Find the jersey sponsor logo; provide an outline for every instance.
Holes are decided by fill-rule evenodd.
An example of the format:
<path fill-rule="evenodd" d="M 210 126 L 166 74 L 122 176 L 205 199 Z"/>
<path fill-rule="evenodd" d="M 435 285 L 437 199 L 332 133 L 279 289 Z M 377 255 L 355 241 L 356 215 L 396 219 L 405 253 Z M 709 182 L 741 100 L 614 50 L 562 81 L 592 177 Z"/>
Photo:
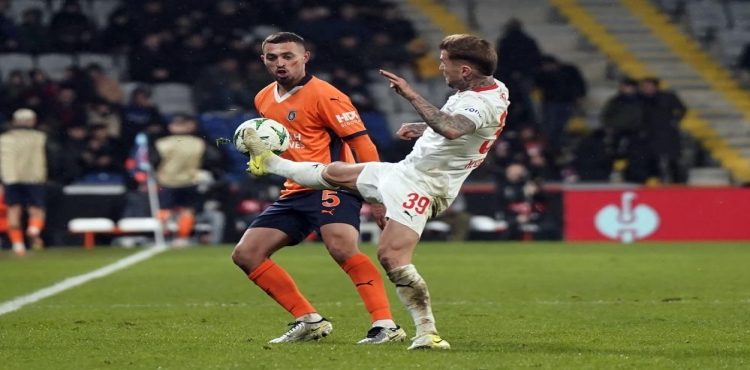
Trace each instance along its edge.
<path fill-rule="evenodd" d="M 288 112 L 287 119 L 288 121 L 292 121 L 296 118 L 297 112 L 296 110 L 291 110 Z"/>
<path fill-rule="evenodd" d="M 289 135 L 290 141 L 289 148 L 300 149 L 306 148 L 302 141 L 302 135 L 298 133 L 291 133 L 290 131 Z"/>
<path fill-rule="evenodd" d="M 339 124 L 343 127 L 345 127 L 354 124 L 359 123 L 360 121 L 359 117 L 355 111 L 349 111 L 335 116 Z"/>
<path fill-rule="evenodd" d="M 463 108 L 463 111 L 471 113 L 478 116 L 479 118 L 483 118 L 483 116 L 480 111 L 479 109 L 472 107 L 465 107 L 467 108 Z"/>

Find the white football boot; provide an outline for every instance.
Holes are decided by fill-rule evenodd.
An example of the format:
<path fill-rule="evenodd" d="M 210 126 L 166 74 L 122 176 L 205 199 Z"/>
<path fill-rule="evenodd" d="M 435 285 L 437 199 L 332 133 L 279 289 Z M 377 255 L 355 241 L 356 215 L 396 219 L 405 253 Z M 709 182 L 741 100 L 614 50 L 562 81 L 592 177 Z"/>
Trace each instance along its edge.
<path fill-rule="evenodd" d="M 285 334 L 268 342 L 274 344 L 280 343 L 299 342 L 318 340 L 329 335 L 333 329 L 332 324 L 326 319 L 324 318 L 319 321 L 310 323 L 308 322 L 296 321 L 289 324 L 291 327 Z"/>
<path fill-rule="evenodd" d="M 405 340 L 407 335 L 403 329 L 399 325 L 395 328 L 387 328 L 377 326 L 379 327 L 372 327 L 368 332 L 365 338 L 357 342 L 357 344 L 379 344 L 389 342 L 401 342 Z"/>
<path fill-rule="evenodd" d="M 406 350 L 421 349 L 446 349 L 446 350 L 451 348 L 449 343 L 441 338 L 439 335 L 433 334 L 428 334 L 420 336 L 413 338 L 412 344 Z"/>

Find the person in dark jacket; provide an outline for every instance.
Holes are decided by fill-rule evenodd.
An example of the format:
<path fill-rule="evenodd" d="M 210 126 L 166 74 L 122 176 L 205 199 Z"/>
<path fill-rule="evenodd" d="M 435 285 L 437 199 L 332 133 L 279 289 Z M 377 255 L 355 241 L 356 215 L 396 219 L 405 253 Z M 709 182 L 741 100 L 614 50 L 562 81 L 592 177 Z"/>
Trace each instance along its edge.
<path fill-rule="evenodd" d="M 494 76 L 505 83 L 514 98 L 514 103 L 508 109 L 508 122 L 515 125 L 532 124 L 537 124 L 530 95 L 533 84 L 533 77 L 540 67 L 541 59 L 541 53 L 536 41 L 523 30 L 523 24 L 517 19 L 511 18 L 504 28 L 504 34 L 498 39 L 496 49 L 498 56 L 498 65 Z"/>
<path fill-rule="evenodd" d="M 575 110 L 581 103 L 586 94 L 586 85 L 578 68 L 572 65 L 562 63 L 552 56 L 542 56 L 541 71 L 536 77 L 536 84 L 543 94 L 542 103 L 543 115 L 541 129 L 543 135 L 554 150 L 559 151 L 565 141 L 565 127 Z"/>
<path fill-rule="evenodd" d="M 638 93 L 638 81 L 631 78 L 625 78 L 621 80 L 618 94 L 607 101 L 602 112 L 601 121 L 612 144 L 615 154 L 620 157 L 628 152 L 628 147 L 644 129 L 644 105 L 642 97 Z"/>
<path fill-rule="evenodd" d="M 673 92 L 660 90 L 660 80 L 654 78 L 646 78 L 641 81 L 640 90 L 644 100 L 644 121 L 646 133 L 652 154 L 657 164 L 660 178 L 663 183 L 682 183 L 686 180 L 679 162 L 681 151 L 681 138 L 679 125 L 687 110 L 677 95 Z"/>

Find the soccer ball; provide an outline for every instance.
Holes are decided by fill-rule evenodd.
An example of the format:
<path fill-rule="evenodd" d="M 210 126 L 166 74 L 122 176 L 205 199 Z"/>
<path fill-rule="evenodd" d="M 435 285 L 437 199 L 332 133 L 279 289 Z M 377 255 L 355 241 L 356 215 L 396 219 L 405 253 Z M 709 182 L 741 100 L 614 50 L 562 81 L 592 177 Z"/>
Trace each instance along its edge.
<path fill-rule="evenodd" d="M 255 128 L 262 140 L 266 145 L 266 147 L 279 156 L 289 148 L 289 133 L 283 125 L 273 120 L 265 118 L 256 118 L 244 122 L 238 126 L 233 135 L 233 142 L 237 150 L 248 157 L 249 153 L 243 142 L 244 130 L 249 127 Z"/>

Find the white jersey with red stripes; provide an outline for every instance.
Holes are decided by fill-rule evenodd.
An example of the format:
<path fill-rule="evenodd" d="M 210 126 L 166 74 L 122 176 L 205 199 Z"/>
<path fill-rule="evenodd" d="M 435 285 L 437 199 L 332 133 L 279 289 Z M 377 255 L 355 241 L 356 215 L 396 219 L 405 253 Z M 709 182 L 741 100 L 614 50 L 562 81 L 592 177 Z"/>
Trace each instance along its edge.
<path fill-rule="evenodd" d="M 417 141 L 412 151 L 402 162 L 416 170 L 415 177 L 433 196 L 455 198 L 468 175 L 483 162 L 493 143 L 500 134 L 504 126 L 509 104 L 509 91 L 502 82 L 495 80 L 495 84 L 480 89 L 460 91 L 450 97 L 440 111 L 455 115 L 459 114 L 471 120 L 476 126 L 476 131 L 454 140 L 450 140 L 440 135 L 429 127 Z"/>

